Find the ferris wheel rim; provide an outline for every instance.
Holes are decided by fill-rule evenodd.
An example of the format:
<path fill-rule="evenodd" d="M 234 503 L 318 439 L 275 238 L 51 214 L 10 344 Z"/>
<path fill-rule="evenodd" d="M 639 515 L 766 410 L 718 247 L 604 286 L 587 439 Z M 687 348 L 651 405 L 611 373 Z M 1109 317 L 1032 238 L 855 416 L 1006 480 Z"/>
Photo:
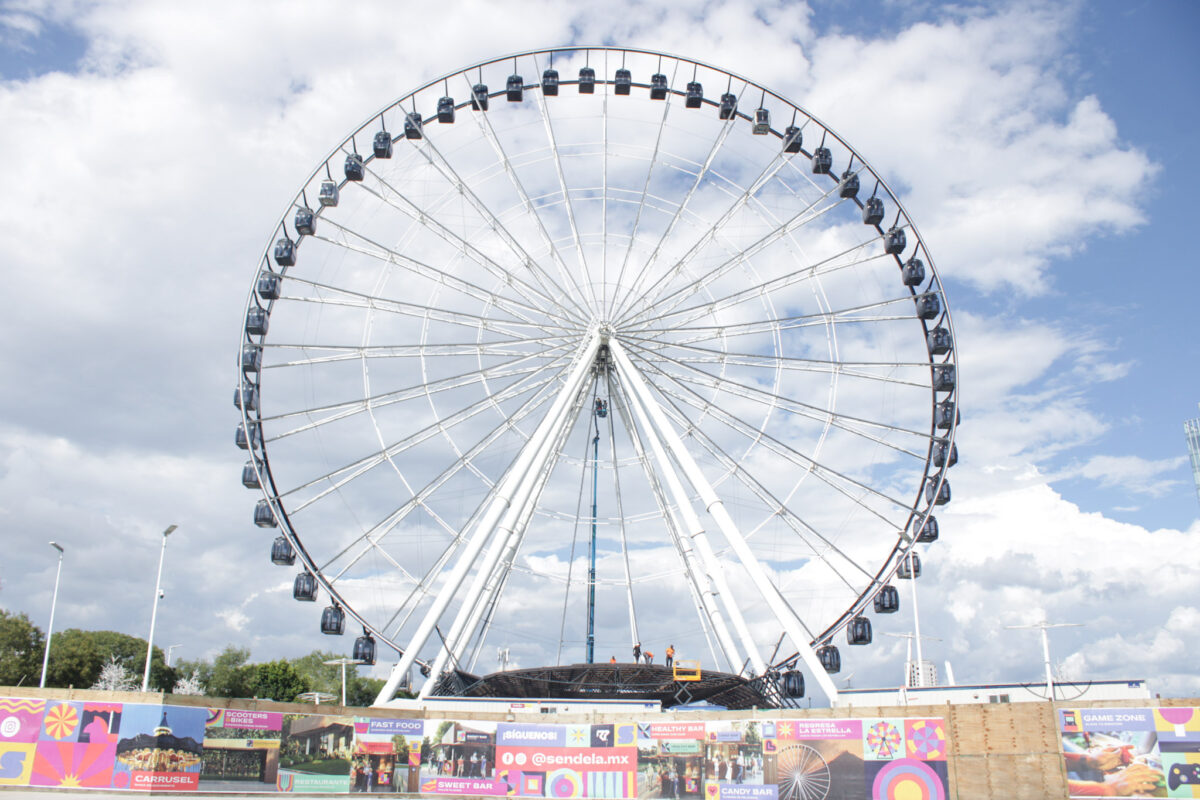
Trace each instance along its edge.
<path fill-rule="evenodd" d="M 915 223 L 884 179 L 862 156 L 831 128 L 797 104 L 757 83 L 735 73 L 697 60 L 651 50 L 610 46 L 567 46 L 558 48 L 540 48 L 484 60 L 434 79 L 393 101 L 368 117 L 332 150 L 311 174 L 277 223 L 260 261 L 269 271 L 272 245 L 281 232 L 286 238 L 288 217 L 301 202 L 306 202 L 306 191 L 324 170 L 328 175 L 331 163 L 346 152 L 346 144 L 351 143 L 370 125 L 392 111 L 402 108 L 402 103 L 441 83 L 477 70 L 506 61 L 557 53 L 599 52 L 612 53 L 636 53 L 674 60 L 678 63 L 702 67 L 743 83 L 744 87 L 753 87 L 802 113 L 826 135 L 830 135 L 862 165 L 861 169 L 877 179 L 878 187 L 895 205 L 907 228 L 912 231 L 932 273 L 931 286 L 936 286 L 946 308 L 938 323 L 948 329 L 954 340 L 953 321 L 941 282 L 923 237 L 917 231 Z M 399 651 L 403 648 L 368 619 L 362 617 L 337 589 L 336 582 L 327 580 L 318 560 L 312 557 L 293 525 L 285 508 L 278 501 L 281 495 L 273 474 L 266 444 L 261 449 L 262 470 L 259 474 L 267 499 L 280 522 L 280 530 L 291 542 L 303 564 L 340 607 L 369 630 Z M 840 618 L 812 637 L 811 645 L 826 641 L 867 605 L 883 582 L 891 577 L 899 567 L 900 561 L 896 554 L 905 549 L 903 533 L 868 586 Z M 915 529 L 929 518 L 933 508 L 932 504 L 920 511 L 920 496 L 926 482 L 932 479 L 939 488 L 945 477 L 948 467 L 932 468 L 932 453 L 935 441 L 945 441 L 952 447 L 957 424 L 956 420 L 944 435 L 939 435 L 932 425 L 928 433 L 929 449 L 925 457 L 925 479 L 917 492 L 918 498 L 911 506 L 914 510 L 905 527 Z M 258 423 L 260 432 L 264 418 L 260 410 L 252 413 L 242 409 L 242 424 Z M 257 301 L 253 286 L 245 305 L 247 314 Z M 957 364 L 956 349 L 952 348 L 943 363 Z M 534 92 L 540 104 L 543 100 L 536 82 L 525 87 Z M 248 382 L 245 371 L 239 373 L 239 387 L 244 388 Z M 611 85 L 612 81 L 606 76 L 595 79 L 597 84 Z M 250 337 L 244 334 L 239 343 L 239 355 Z M 682 96 L 683 92 L 671 86 L 670 91 L 673 96 Z M 959 390 L 956 384 L 952 395 L 957 406 Z M 496 98 L 504 94 L 502 89 L 489 95 Z M 928 363 L 931 367 L 937 363 L 931 355 Z M 635 87 L 648 88 L 647 84 L 634 83 Z M 933 402 L 937 403 L 937 393 L 933 391 Z M 779 333 L 779 325 L 775 322 L 775 334 Z M 568 335 L 565 330 L 560 332 L 560 337 Z M 750 118 L 738 111 L 743 119 Z M 364 371 L 368 362 L 363 358 Z M 927 333 L 930 327 L 922 323 Z M 706 97 L 706 102 L 716 105 Z M 461 105 L 469 106 L 469 100 Z M 349 181 L 340 181 L 343 186 Z"/>

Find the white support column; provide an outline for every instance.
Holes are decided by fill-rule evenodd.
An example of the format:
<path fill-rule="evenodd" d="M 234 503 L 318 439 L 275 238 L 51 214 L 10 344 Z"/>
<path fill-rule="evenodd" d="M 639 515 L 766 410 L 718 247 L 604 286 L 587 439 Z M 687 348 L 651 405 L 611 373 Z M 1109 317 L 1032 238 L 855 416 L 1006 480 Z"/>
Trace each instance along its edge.
<path fill-rule="evenodd" d="M 743 565 L 750 574 L 751 580 L 771 609 L 776 619 L 793 642 L 816 682 L 820 685 L 832 705 L 836 705 L 838 693 L 835 684 L 821 665 L 800 621 L 751 550 L 717 495 L 655 401 L 643 379 L 631 362 L 620 343 L 614 337 L 609 344 L 618 372 L 631 387 L 663 436 L 669 448 L 690 482 L 700 495 L 708 510 Z"/>
<path fill-rule="evenodd" d="M 460 658 L 489 601 L 499 589 L 519 547 L 537 499 L 548 478 L 553 465 L 545 463 L 559 452 L 564 439 L 580 409 L 579 399 L 586 384 L 581 383 L 573 401 L 554 422 L 555 437 L 543 449 L 543 458 L 539 459 L 537 466 L 526 473 L 514 494 L 512 503 L 497 526 L 496 533 L 472 581 L 471 585 L 440 650 L 431 665 L 431 673 L 418 695 L 419 699 L 426 699 L 435 687 L 451 656 L 456 660 Z"/>
<path fill-rule="evenodd" d="M 743 662 L 717 602 L 713 583 L 707 573 L 697 562 L 697 556 L 685 532 L 685 525 L 671 509 L 663 491 L 662 485 L 650 464 L 637 429 L 628 415 L 625 406 L 621 406 L 618 410 L 628 431 L 636 453 L 645 470 L 647 479 L 684 566 L 687 579 L 692 592 L 698 599 L 702 615 L 717 638 L 719 647 L 731 671 L 737 673 L 741 668 Z M 634 401 L 628 398 L 628 405 L 632 406 Z M 683 501 L 686 508 L 687 498 L 683 496 Z"/>
<path fill-rule="evenodd" d="M 621 352 L 621 358 L 615 360 L 619 377 L 634 392 L 626 394 L 669 488 L 685 520 L 687 534 L 693 541 L 724 608 L 729 617 L 756 674 L 761 676 L 766 670 L 766 665 L 757 649 L 734 596 L 727 583 L 723 569 L 710 544 L 706 533 L 677 474 L 675 467 L 665 450 L 649 415 L 654 409 L 647 407 L 646 400 L 639 391 L 640 377 L 633 374 L 633 368 L 614 339 L 610 343 L 610 352 Z M 740 670 L 741 660 L 734 660 L 736 664 Z"/>
<path fill-rule="evenodd" d="M 568 378 L 550 410 L 518 455 L 492 494 L 489 506 L 467 544 L 459 554 L 454 567 L 409 642 L 408 646 L 375 700 L 375 705 L 382 705 L 392 698 L 445 611 L 459 589 L 483 548 L 491 538 L 498 521 L 508 507 L 523 478 L 534 463 L 544 461 L 546 454 L 544 445 L 554 426 L 588 374 L 600 344 L 600 334 L 593 330 L 580 350 Z M 473 602 L 474 598 L 466 598 L 465 602 Z"/>

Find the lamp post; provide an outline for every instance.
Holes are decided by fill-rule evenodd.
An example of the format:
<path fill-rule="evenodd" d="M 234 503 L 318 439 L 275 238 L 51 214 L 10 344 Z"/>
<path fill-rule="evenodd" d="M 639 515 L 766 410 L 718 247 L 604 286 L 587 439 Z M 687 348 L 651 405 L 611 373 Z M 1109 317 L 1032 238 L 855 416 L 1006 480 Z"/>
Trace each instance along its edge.
<path fill-rule="evenodd" d="M 44 656 L 39 688 L 45 688 L 48 660 L 53 629 L 55 611 L 64 553 L 64 548 L 54 541 L 48 543 L 59 552 L 55 584 L 53 594 L 51 612 L 47 632 Z"/>
<path fill-rule="evenodd" d="M 174 644 L 169 646 L 167 650 L 166 661 L 166 666 L 171 666 L 173 650 L 183 646 L 182 644 Z"/>
<path fill-rule="evenodd" d="M 341 706 L 346 707 L 346 666 L 350 664 L 357 665 L 365 662 L 357 659 L 343 657 L 338 659 L 329 660 L 322 662 L 326 665 L 341 665 Z"/>
<path fill-rule="evenodd" d="M 154 631 L 156 620 L 158 602 L 161 596 L 161 578 L 166 545 L 168 536 L 178 528 L 173 524 L 163 531 L 162 547 L 161 551 L 155 590 L 145 666 L 142 688 L 142 692 L 148 692 Z"/>

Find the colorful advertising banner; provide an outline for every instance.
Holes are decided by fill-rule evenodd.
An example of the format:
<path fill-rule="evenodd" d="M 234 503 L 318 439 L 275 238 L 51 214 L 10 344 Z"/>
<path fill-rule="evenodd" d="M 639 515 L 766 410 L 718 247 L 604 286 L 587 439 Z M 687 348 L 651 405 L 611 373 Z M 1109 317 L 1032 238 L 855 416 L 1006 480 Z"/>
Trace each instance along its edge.
<path fill-rule="evenodd" d="M 1168 708 L 1109 708 L 1059 709 L 1059 718 L 1063 755 L 1070 797 L 1139 797 L 1200 798 L 1200 709 L 1193 707 Z"/>
<path fill-rule="evenodd" d="M 283 714 L 279 713 L 209 708 L 205 727 L 203 749 L 203 765 L 199 783 L 200 790 L 206 792 L 275 792 L 279 769 Z"/>
<path fill-rule="evenodd" d="M 560 724 L 447 719 L 424 720 L 281 713 L 215 708 L 0 698 L 0 785 L 249 793 L 394 793 L 455 796 L 694 800 L 797 800 L 801 798 L 945 800 L 948 793 L 945 721 L 927 718 L 787 719 Z M 1062 712 L 1063 748 L 1080 798 L 1099 783 L 1134 787 L 1146 768 L 1158 775 L 1128 796 L 1192 797 L 1192 770 L 1200 770 L 1200 716 L 1192 709 L 1093 709 Z"/>

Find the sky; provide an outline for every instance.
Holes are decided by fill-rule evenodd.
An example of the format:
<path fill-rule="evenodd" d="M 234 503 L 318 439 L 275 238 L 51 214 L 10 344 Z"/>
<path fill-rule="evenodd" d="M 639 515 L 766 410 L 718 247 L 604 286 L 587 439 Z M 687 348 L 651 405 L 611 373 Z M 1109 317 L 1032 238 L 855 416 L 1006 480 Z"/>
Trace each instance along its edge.
<path fill-rule="evenodd" d="M 959 682 L 1037 681 L 1043 672 L 1037 634 L 1005 628 L 1040 621 L 1082 623 L 1053 633 L 1050 647 L 1063 676 L 1075 679 L 1146 679 L 1162 695 L 1199 696 L 1200 576 L 1190 563 L 1200 523 L 1181 423 L 1198 415 L 1196 273 L 1191 267 L 1200 58 L 1193 46 L 1200 15 L 1193 3 L 799 3 L 718 0 L 692 5 L 655 2 L 596 4 L 455 2 L 399 11 L 395 4 L 209 3 L 6 2 L 0 6 L 0 160 L 7 181 L 0 197 L 0 333 L 5 341 L 0 409 L 0 606 L 47 626 L 56 561 L 49 539 L 67 548 L 54 625 L 147 634 L 162 529 L 179 524 L 168 543 L 155 642 L 186 658 L 210 657 L 228 644 L 248 647 L 257 661 L 352 645 L 320 635 L 314 608 L 291 601 L 291 573 L 267 564 L 265 535 L 249 523 L 254 498 L 238 482 L 244 454 L 233 446 L 235 361 L 246 298 L 260 255 L 297 188 L 337 142 L 386 103 L 436 76 L 503 53 L 562 44 L 624 44 L 692 56 L 754 79 L 810 110 L 864 152 L 897 190 L 933 252 L 957 326 L 963 414 L 952 502 L 940 515 L 942 538 L 929 552 L 919 589 L 926 658 L 951 664 Z M 844 669 L 856 687 L 894 685 L 903 668 L 904 640 L 881 637 Z M 912 624 L 906 609 L 892 629 Z"/>

